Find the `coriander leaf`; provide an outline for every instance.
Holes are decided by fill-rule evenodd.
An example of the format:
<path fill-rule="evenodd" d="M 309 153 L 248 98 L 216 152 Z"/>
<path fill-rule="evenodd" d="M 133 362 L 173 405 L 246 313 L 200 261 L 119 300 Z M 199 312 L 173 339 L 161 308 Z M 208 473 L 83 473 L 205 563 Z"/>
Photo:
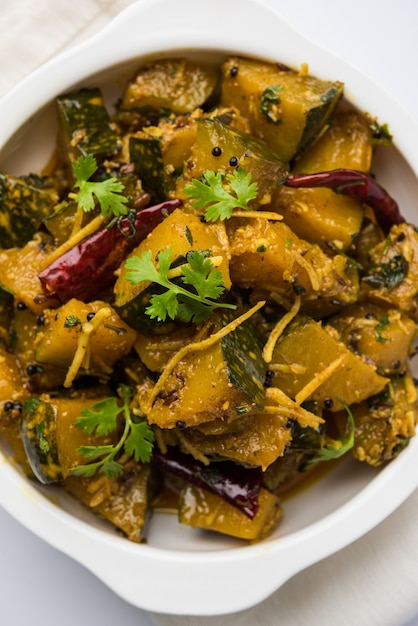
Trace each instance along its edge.
<path fill-rule="evenodd" d="M 106 476 L 110 479 L 115 479 L 123 473 L 123 466 L 112 459 L 114 458 L 106 458 L 103 463 L 100 471 Z"/>
<path fill-rule="evenodd" d="M 96 463 L 92 463 L 84 465 L 79 465 L 72 468 L 71 473 L 77 476 L 93 477 L 98 470 L 109 479 L 117 478 L 123 471 L 123 466 L 110 458 L 107 458 L 102 461 Z"/>
<path fill-rule="evenodd" d="M 161 275 L 160 273 L 152 261 L 152 254 L 151 250 L 147 250 L 142 253 L 141 257 L 133 256 L 127 259 L 125 264 L 125 268 L 130 271 L 127 272 L 125 278 L 134 285 L 144 281 L 148 281 L 160 284 Z"/>
<path fill-rule="evenodd" d="M 251 173 L 247 173 L 244 168 L 238 167 L 232 173 L 225 176 L 226 184 L 223 183 L 223 177 L 221 173 L 208 170 L 203 174 L 203 182 L 194 178 L 191 184 L 185 187 L 185 193 L 189 198 L 194 200 L 193 205 L 199 209 L 206 209 L 205 213 L 205 217 L 207 221 L 225 220 L 231 217 L 234 208 L 246 210 L 250 209 L 248 203 L 257 196 L 258 182 L 251 183 Z"/>
<path fill-rule="evenodd" d="M 116 444 L 79 446 L 76 451 L 86 459 L 94 462 L 73 467 L 71 471 L 74 475 L 91 477 L 98 471 L 110 479 L 117 478 L 123 471 L 123 466 L 115 460 L 119 453 L 123 451 L 138 461 L 145 463 L 150 461 L 153 446 L 154 436 L 152 429 L 143 418 L 141 421 L 134 421 L 131 414 L 130 405 L 132 390 L 124 384 L 119 390 L 122 405 L 116 397 L 107 398 L 96 403 L 90 408 L 83 410 L 81 416 L 76 419 L 76 426 L 91 435 L 94 431 L 99 435 L 109 434 L 118 429 L 118 416 L 122 417 L 124 421 L 123 433 Z"/>
<path fill-rule="evenodd" d="M 99 446 L 81 446 L 77 449 L 78 453 L 87 459 L 95 459 L 106 454 L 109 454 L 113 449 L 113 445 L 103 445 Z"/>
<path fill-rule="evenodd" d="M 176 319 L 178 311 L 178 304 L 177 295 L 173 290 L 168 290 L 162 294 L 154 294 L 151 298 L 151 304 L 146 308 L 146 312 L 152 320 L 156 318 L 160 321 L 164 321 L 168 317 L 173 320 Z"/>
<path fill-rule="evenodd" d="M 210 203 L 224 200 L 225 201 L 230 201 L 230 195 L 224 188 L 222 184 L 222 174 L 219 172 L 216 173 L 208 169 L 203 175 L 204 182 L 197 179 L 192 179 L 192 183 L 184 188 L 186 195 L 195 200 L 194 205 L 197 208 L 204 208 Z"/>
<path fill-rule="evenodd" d="M 102 213 L 106 216 L 118 216 L 127 214 L 127 207 L 123 206 L 129 201 L 126 197 L 121 195 L 124 189 L 124 186 L 122 182 L 117 180 L 114 177 L 95 183 L 85 183 L 88 184 L 92 192 L 97 198 L 101 207 Z"/>
<path fill-rule="evenodd" d="M 158 268 L 152 263 L 150 251 L 145 251 L 140 257 L 132 256 L 127 261 L 125 267 L 129 270 L 126 274 L 126 279 L 135 285 L 143 281 L 153 282 L 167 289 L 163 294 L 152 294 L 149 305 L 145 310 L 146 314 L 159 321 L 165 321 L 167 317 L 185 322 L 199 323 L 207 319 L 214 309 L 219 308 L 236 309 L 235 305 L 215 301 L 224 291 L 223 277 L 221 272 L 214 267 L 206 251 L 191 251 L 187 256 L 187 263 L 175 268 L 180 273 L 174 282 L 169 278 L 169 274 L 173 250 L 169 248 L 158 253 L 157 262 Z M 195 292 L 187 289 L 177 282 L 181 281 L 186 285 L 193 287 Z"/>
<path fill-rule="evenodd" d="M 154 433 L 149 425 L 144 420 L 143 422 L 131 424 L 131 430 L 125 442 L 124 448 L 127 454 L 133 457 L 136 462 L 146 462 L 150 459 L 153 449 Z"/>
<path fill-rule="evenodd" d="M 213 267 L 211 260 L 195 250 L 187 255 L 187 264 L 182 266 L 183 282 L 194 287 L 201 299 L 211 298 L 216 299 L 220 297 L 224 291 L 223 282 L 223 276 L 221 272 Z"/>
<path fill-rule="evenodd" d="M 86 408 L 81 411 L 81 415 L 76 420 L 76 424 L 77 428 L 83 429 L 86 433 L 91 434 L 96 430 L 98 435 L 106 435 L 116 429 L 117 423 L 117 416 L 121 413 L 122 409 L 118 402 L 118 398 L 112 397 L 100 401 L 96 403 L 90 408 Z"/>
<path fill-rule="evenodd" d="M 90 464 L 82 465 L 78 465 L 71 468 L 71 474 L 78 476 L 92 477 L 95 475 L 98 468 L 98 464 L 96 463 L 92 463 Z"/>
<path fill-rule="evenodd" d="M 167 281 L 167 277 L 172 261 L 172 248 L 169 248 L 165 250 L 161 250 L 158 255 L 158 263 L 159 273 L 163 281 Z"/>
<path fill-rule="evenodd" d="M 124 205 L 128 202 L 128 198 L 123 195 L 124 186 L 122 182 L 113 177 L 101 181 L 93 182 L 88 180 L 96 171 L 98 167 L 96 160 L 92 155 L 81 156 L 71 164 L 76 178 L 74 188 L 80 189 L 75 198 L 78 204 L 86 212 L 93 210 L 96 206 L 95 197 L 100 205 L 101 212 L 107 217 L 126 215 L 129 209 Z"/>
<path fill-rule="evenodd" d="M 195 324 L 199 324 L 207 320 L 210 314 L 215 307 L 211 308 L 206 305 L 206 304 L 191 300 L 184 299 L 180 299 L 179 303 L 178 308 L 177 318 L 181 321 L 185 323 L 191 322 L 191 321 Z"/>
<path fill-rule="evenodd" d="M 354 429 L 355 427 L 354 418 L 347 404 L 340 399 L 347 413 L 346 435 L 336 440 L 329 439 L 328 443 L 316 453 L 315 457 L 307 461 L 304 465 L 305 470 L 310 468 L 320 461 L 327 461 L 341 457 L 354 446 Z"/>
<path fill-rule="evenodd" d="M 76 178 L 75 186 L 78 187 L 85 181 L 87 181 L 96 171 L 98 167 L 96 159 L 91 155 L 88 155 L 80 157 L 72 163 L 74 174 Z"/>

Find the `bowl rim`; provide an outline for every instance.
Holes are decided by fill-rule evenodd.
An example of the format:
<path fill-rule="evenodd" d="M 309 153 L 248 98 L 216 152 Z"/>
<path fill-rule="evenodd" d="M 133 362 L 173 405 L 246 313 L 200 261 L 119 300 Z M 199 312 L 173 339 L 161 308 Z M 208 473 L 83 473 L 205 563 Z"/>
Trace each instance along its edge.
<path fill-rule="evenodd" d="M 414 440 L 406 450 L 386 467 L 359 493 L 345 504 L 319 521 L 287 536 L 258 544 L 218 551 L 168 551 L 154 546 L 136 545 L 104 533 L 57 507 L 26 482 L 7 461 L 0 466 L 0 504 L 24 525 L 48 542 L 85 565 L 127 601 L 143 608 L 161 612 L 215 615 L 247 608 L 262 600 L 298 571 L 344 547 L 377 525 L 409 496 L 418 485 L 418 441 Z M 7 144 L 15 132 L 36 112 L 61 93 L 110 67 L 149 55 L 180 53 L 192 50 L 242 54 L 264 58 L 277 58 L 290 65 L 298 67 L 313 50 L 315 61 L 309 65 L 313 74 L 327 78 L 343 71 L 349 94 L 355 94 L 354 103 L 365 111 L 369 102 L 379 103 L 372 112 L 380 119 L 390 119 L 398 148 L 418 177 L 418 155 L 413 148 L 411 136 L 418 137 L 418 122 L 389 94 L 352 66 L 295 31 L 277 12 L 259 0 L 214 0 L 205 5 L 205 20 L 196 14 L 194 0 L 137 0 L 100 32 L 56 57 L 33 73 L 0 100 L 0 114 L 10 122 L 0 127 L 0 145 Z M 167 579 L 177 575 L 176 592 L 194 576 L 202 575 L 202 569 L 207 568 L 204 579 L 219 589 L 227 582 L 233 568 L 245 561 L 259 564 L 250 580 L 255 587 L 246 594 L 231 595 L 214 606 L 212 593 L 208 594 L 196 583 L 186 602 L 173 592 L 162 609 L 149 586 L 140 593 L 136 583 L 127 589 L 120 586 L 100 553 L 104 545 L 111 551 L 112 558 L 122 566 L 132 567 L 139 555 L 157 576 L 162 563 L 168 570 Z M 271 574 L 278 553 L 283 556 L 295 547 L 299 548 L 297 556 L 283 571 L 276 572 L 264 586 L 257 585 L 261 563 Z M 253 32 L 263 26 L 263 35 L 247 41 L 240 30 L 246 19 Z M 280 36 L 293 44 L 279 57 L 277 44 L 272 43 Z M 60 531 L 54 534 L 44 521 L 59 517 Z M 223 15 L 222 33 L 230 36 L 219 45 L 219 10 Z M 232 29 L 238 8 L 241 28 Z M 396 478 L 400 470 L 408 477 L 399 485 Z M 391 487 L 393 493 L 391 499 L 381 497 Z M 320 548 L 318 540 L 321 536 L 328 540 Z M 218 574 L 219 562 L 225 566 L 225 572 Z M 189 16 L 185 25 L 178 18 L 185 15 Z M 303 555 L 301 547 L 309 547 Z M 80 542 L 68 541 L 69 536 Z M 15 494 L 24 493 L 19 500 Z M 109 39 L 116 43 L 108 46 Z M 336 535 L 330 531 L 340 529 Z"/>

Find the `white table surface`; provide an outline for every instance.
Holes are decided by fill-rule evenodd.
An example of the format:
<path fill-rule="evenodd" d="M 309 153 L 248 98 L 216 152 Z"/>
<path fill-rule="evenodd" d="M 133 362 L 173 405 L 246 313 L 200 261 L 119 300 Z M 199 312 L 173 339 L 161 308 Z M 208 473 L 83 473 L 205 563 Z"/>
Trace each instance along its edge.
<path fill-rule="evenodd" d="M 418 614 L 418 492 L 373 531 L 341 552 L 299 574 L 262 605 L 236 615 L 214 618 L 151 616 L 125 603 L 86 570 L 33 535 L 0 509 L 0 624 L 44 626 L 115 626 L 149 626 L 156 623 L 166 626 L 275 626 L 325 626 L 329 624 L 367 626 L 401 626 Z M 418 57 L 418 2 L 414 0 L 349 0 L 264 0 L 274 6 L 305 35 L 319 42 L 357 66 L 392 93 L 413 114 L 417 113 L 418 91 L 416 68 Z M 61 0 L 0 0 L 0 96 L 10 88 L 12 84 L 60 49 L 96 30 L 106 23 L 112 15 L 135 0 L 83 0 L 76 2 Z"/>

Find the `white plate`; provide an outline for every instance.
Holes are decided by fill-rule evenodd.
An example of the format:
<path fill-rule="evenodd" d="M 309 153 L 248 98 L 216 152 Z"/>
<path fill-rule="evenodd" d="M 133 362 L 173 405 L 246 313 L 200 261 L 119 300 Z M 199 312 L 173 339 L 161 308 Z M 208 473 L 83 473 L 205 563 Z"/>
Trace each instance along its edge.
<path fill-rule="evenodd" d="M 83 564 L 121 596 L 133 604 L 150 610 L 182 614 L 220 614 L 240 610 L 253 605 L 265 598 L 298 571 L 340 549 L 365 533 L 387 516 L 418 486 L 418 439 L 414 441 L 396 460 L 379 472 L 348 460 L 313 486 L 287 502 L 285 519 L 273 537 L 259 545 L 245 546 L 231 539 L 212 536 L 178 525 L 174 517 L 157 515 L 151 526 L 147 545 L 134 545 L 119 537 L 107 526 L 59 490 L 40 487 L 28 481 L 7 461 L 0 466 L 0 503 L 14 516 L 39 536 Z M 313 75 L 345 81 L 347 94 L 358 107 L 388 122 L 396 140 L 398 153 L 380 150 L 375 169 L 389 191 L 397 198 L 406 216 L 414 221 L 411 199 L 417 196 L 418 155 L 415 150 L 418 140 L 418 126 L 391 97 L 351 67 L 301 37 L 274 13 L 258 2 L 250 0 L 213 0 L 205 5 L 204 20 L 192 0 L 149 0 L 135 3 L 97 36 L 57 58 L 30 76 L 0 102 L 0 145 L 4 146 L 0 159 L 0 167 L 19 174 L 44 164 L 53 149 L 54 137 L 50 103 L 55 96 L 77 86 L 102 85 L 109 103 L 144 56 L 159 54 L 205 53 L 217 60 L 230 51 L 277 60 L 296 67 L 307 60 Z"/>

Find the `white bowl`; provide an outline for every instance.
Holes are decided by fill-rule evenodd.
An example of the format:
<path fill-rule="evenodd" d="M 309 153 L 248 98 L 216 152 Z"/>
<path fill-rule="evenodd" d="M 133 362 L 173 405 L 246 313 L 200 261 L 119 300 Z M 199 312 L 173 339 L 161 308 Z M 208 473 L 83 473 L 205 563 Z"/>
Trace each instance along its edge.
<path fill-rule="evenodd" d="M 150 527 L 147 544 L 136 545 L 125 540 L 58 488 L 44 487 L 27 480 L 11 460 L 6 449 L 0 455 L 0 504 L 25 526 L 49 543 L 83 564 L 119 595 L 136 606 L 153 611 L 180 614 L 216 615 L 245 609 L 263 600 L 297 572 L 341 549 L 373 528 L 403 502 L 418 485 L 418 439 L 414 439 L 399 457 L 379 471 L 347 459 L 316 483 L 285 502 L 285 518 L 273 536 L 258 545 L 243 545 L 235 540 L 203 533 L 179 525 L 174 516 L 155 515 Z M 346 84 L 345 94 L 355 105 L 389 123 L 398 149 L 378 151 L 374 169 L 385 186 L 398 201 L 407 220 L 418 221 L 411 209 L 418 194 L 418 125 L 390 96 L 352 67 L 300 36 L 274 12 L 256 0 L 212 0 L 204 5 L 204 15 L 196 9 L 195 0 L 141 0 L 125 10 L 101 33 L 58 57 L 32 74 L 0 102 L 0 168 L 18 174 L 36 169 L 47 161 L 53 149 L 55 137 L 51 102 L 55 96 L 72 88 L 100 84 L 110 105 L 143 58 L 156 55 L 185 54 L 209 57 L 216 61 L 230 52 L 280 61 L 295 67 L 308 61 L 311 73 L 320 77 L 341 80 Z"/>

